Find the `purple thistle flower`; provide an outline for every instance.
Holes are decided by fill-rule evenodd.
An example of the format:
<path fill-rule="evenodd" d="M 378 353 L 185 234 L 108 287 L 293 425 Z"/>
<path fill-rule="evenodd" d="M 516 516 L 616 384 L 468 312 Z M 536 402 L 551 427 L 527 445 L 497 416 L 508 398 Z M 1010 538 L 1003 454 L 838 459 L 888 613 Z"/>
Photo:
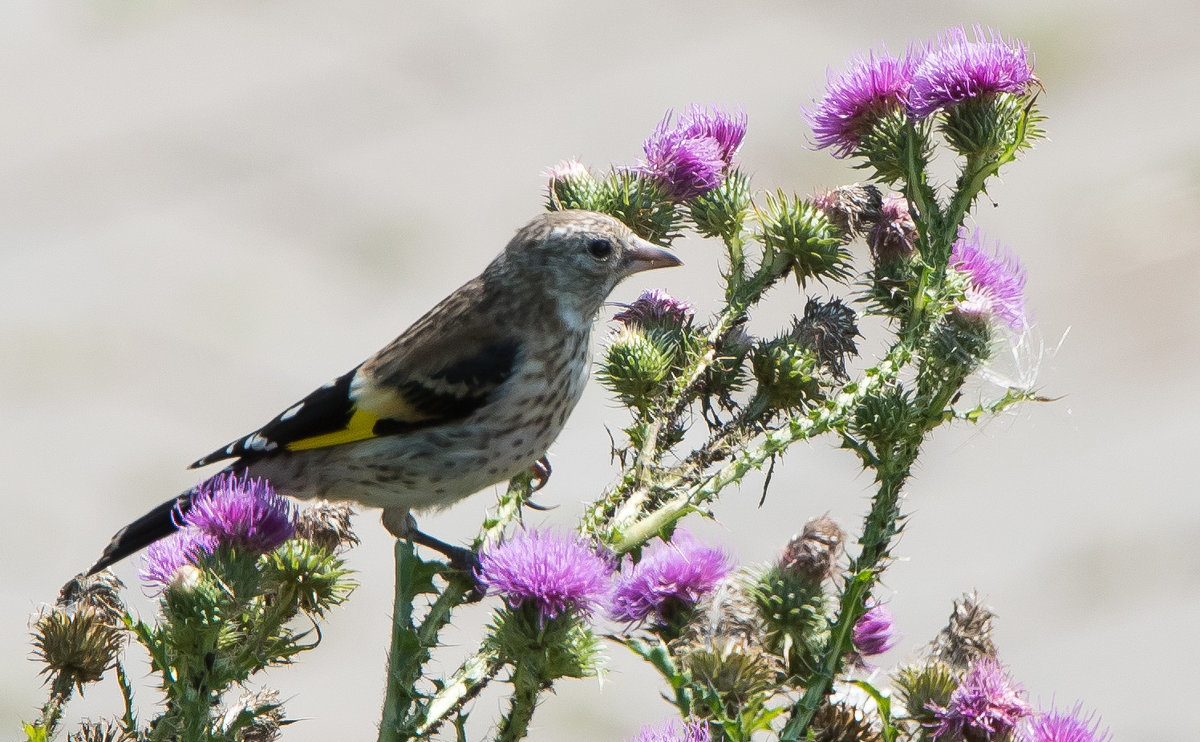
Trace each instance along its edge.
<path fill-rule="evenodd" d="M 1021 736 L 1022 742 L 1110 742 L 1112 736 L 1107 730 L 1099 731 L 1100 720 L 1094 716 L 1083 717 L 1081 704 L 1077 704 L 1069 713 L 1052 710 L 1038 715 L 1029 721 Z"/>
<path fill-rule="evenodd" d="M 192 506 L 183 517 L 184 524 L 214 536 L 224 545 L 259 553 L 270 552 L 295 534 L 295 509 L 287 499 L 276 494 L 267 480 L 221 473 L 203 483 L 193 498 Z"/>
<path fill-rule="evenodd" d="M 484 590 L 496 590 L 513 609 L 529 603 L 535 605 L 541 621 L 551 619 L 568 610 L 590 615 L 608 593 L 612 566 L 593 544 L 578 535 L 564 536 L 535 531 L 521 531 L 510 540 L 491 545 L 481 553 L 476 574 L 477 581 Z"/>
<path fill-rule="evenodd" d="M 966 277 L 967 283 L 963 299 L 954 307 L 960 314 L 969 317 L 996 318 L 1018 332 L 1027 326 L 1024 302 L 1025 271 L 1016 258 L 996 245 L 986 249 L 980 230 L 975 230 L 969 236 L 963 228 L 952 248 L 950 266 Z"/>
<path fill-rule="evenodd" d="M 181 568 L 188 565 L 193 565 L 202 558 L 214 552 L 219 547 L 219 540 L 215 535 L 193 528 L 185 527 L 168 536 L 149 545 L 142 556 L 143 563 L 138 575 L 142 581 L 159 590 L 163 589 L 172 583 Z"/>
<path fill-rule="evenodd" d="M 694 316 L 694 307 L 690 302 L 672 297 L 663 289 L 650 289 L 645 291 L 631 304 L 626 306 L 625 310 L 615 315 L 613 319 L 627 325 L 633 324 L 642 325 L 654 323 L 662 323 L 682 326 L 690 323 Z"/>
<path fill-rule="evenodd" d="M 660 623 L 666 623 L 670 615 L 682 608 L 690 608 L 732 571 L 734 565 L 731 557 L 720 548 L 702 544 L 683 529 L 677 529 L 670 542 L 660 542 L 647 550 L 640 562 L 622 570 L 615 587 L 610 613 L 613 619 L 634 622 L 653 616 Z"/>
<path fill-rule="evenodd" d="M 890 610 L 886 606 L 871 601 L 867 610 L 855 623 L 853 630 L 853 643 L 857 651 L 862 655 L 869 656 L 881 654 L 887 651 L 895 645 L 898 639 L 894 631 L 894 618 Z"/>
<path fill-rule="evenodd" d="M 855 59 L 844 73 L 837 78 L 829 77 L 824 97 L 812 111 L 804 111 L 813 129 L 817 148 L 832 148 L 835 157 L 843 158 L 852 154 L 857 148 L 862 138 L 877 120 L 888 113 L 903 110 L 906 105 L 913 74 L 919 60 L 919 54 L 910 48 L 902 57 L 894 57 L 885 50 Z"/>
<path fill-rule="evenodd" d="M 1008 735 L 1021 720 L 1031 715 L 1032 709 L 1024 699 L 1021 687 L 1010 680 L 1001 664 L 992 657 L 984 657 L 975 662 L 952 694 L 948 706 L 942 707 L 932 703 L 928 707 L 937 720 L 930 725 L 932 738 L 937 739 L 949 734 L 949 739 L 970 742 L 983 742 Z"/>
<path fill-rule="evenodd" d="M 644 726 L 631 742 L 711 742 L 711 732 L 707 721 L 699 720 L 684 722 L 681 729 L 677 721 L 672 720 L 658 728 L 648 725 Z"/>
<path fill-rule="evenodd" d="M 914 72 L 908 99 L 909 110 L 916 119 L 926 118 L 940 108 L 952 106 L 965 100 L 1005 92 L 1019 94 L 1026 92 L 1035 81 L 1032 58 L 1026 44 L 1018 41 L 1007 41 L 996 31 L 975 26 L 974 40 L 970 40 L 965 29 L 960 27 L 947 30 L 939 40 L 940 46 L 930 51 Z"/>
<path fill-rule="evenodd" d="M 691 199 L 720 186 L 746 133 L 748 119 L 744 113 L 733 114 L 692 104 L 679 118 L 677 124 L 671 125 L 673 113 L 669 111 L 643 145 L 646 160 L 634 170 L 660 181 L 674 199 L 681 200 Z"/>

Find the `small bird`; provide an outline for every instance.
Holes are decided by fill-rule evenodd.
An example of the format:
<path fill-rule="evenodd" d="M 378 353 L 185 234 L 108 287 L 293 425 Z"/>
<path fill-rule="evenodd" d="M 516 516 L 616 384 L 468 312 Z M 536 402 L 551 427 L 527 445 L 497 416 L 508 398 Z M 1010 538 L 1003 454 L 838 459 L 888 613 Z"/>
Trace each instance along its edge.
<path fill-rule="evenodd" d="M 640 238 L 615 218 L 595 212 L 568 210 L 542 214 L 520 229 L 504 250 L 481 274 L 449 295 L 393 341 L 357 367 L 321 387 L 255 431 L 193 462 L 192 469 L 231 459 L 223 471 L 266 478 L 279 493 L 302 499 L 318 498 L 347 501 L 383 509 L 383 524 L 395 535 L 434 548 L 456 560 L 464 551 L 417 531 L 410 512 L 443 507 L 534 467 L 556 438 L 581 395 L 590 370 L 590 333 L 596 315 L 615 285 L 636 272 L 682 264 L 675 255 Z M 175 531 L 203 483 L 162 504 L 116 533 L 89 574 L 95 573 Z"/>

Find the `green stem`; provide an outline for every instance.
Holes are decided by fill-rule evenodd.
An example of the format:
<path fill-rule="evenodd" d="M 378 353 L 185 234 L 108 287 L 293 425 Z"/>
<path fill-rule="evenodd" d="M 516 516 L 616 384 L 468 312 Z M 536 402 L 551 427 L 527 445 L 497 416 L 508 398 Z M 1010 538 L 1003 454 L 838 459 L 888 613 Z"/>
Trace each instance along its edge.
<path fill-rule="evenodd" d="M 858 382 L 846 386 L 840 394 L 804 416 L 791 419 L 782 427 L 767 433 L 758 445 L 742 452 L 722 468 L 663 503 L 655 511 L 624 527 L 616 527 L 609 545 L 618 553 L 625 553 L 644 543 L 665 527 L 682 517 L 696 507 L 713 499 L 724 487 L 740 481 L 750 470 L 760 468 L 773 456 L 782 452 L 794 443 L 821 434 L 844 424 L 847 418 L 865 397 L 893 379 L 911 355 L 903 346 L 897 346 L 888 357 L 876 367 L 868 370 Z M 689 472 L 676 472 L 674 477 L 665 478 L 662 488 L 667 491 L 686 486 Z"/>
<path fill-rule="evenodd" d="M 383 712 L 378 737 L 379 742 L 399 742 L 408 738 L 403 732 L 403 722 L 408 708 L 418 696 L 414 686 L 417 679 L 411 671 L 414 650 L 413 601 L 417 593 L 412 562 L 416 559 L 413 544 L 405 539 L 397 539 L 394 549 L 396 571 L 391 640 L 387 664 L 388 670 Z M 419 668 L 423 661 L 417 661 L 418 677 Z"/>
<path fill-rule="evenodd" d="M 43 705 L 40 725 L 45 731 L 46 739 L 52 739 L 56 736 L 57 727 L 61 719 L 64 707 L 71 697 L 73 689 L 73 681 L 69 675 L 60 672 L 55 674 L 47 702 Z"/>
<path fill-rule="evenodd" d="M 791 741 L 800 740 L 842 669 L 845 657 L 853 648 L 853 626 L 865 611 L 865 600 L 887 564 L 892 540 L 901 530 L 903 518 L 900 507 L 900 494 L 919 451 L 920 438 L 899 443 L 894 451 L 879 452 L 879 487 L 873 499 L 871 508 L 865 519 L 860 554 L 851 563 L 847 572 L 837 620 L 832 628 L 830 640 L 816 669 L 805 681 L 806 692 L 793 708 L 789 720 L 780 735 L 781 740 Z"/>
<path fill-rule="evenodd" d="M 496 737 L 496 742 L 515 742 L 524 738 L 537 703 L 538 696 L 542 688 L 548 686 L 533 671 L 528 663 L 518 662 L 514 666 L 511 681 L 514 687 L 509 711 L 503 718 Z"/>
<path fill-rule="evenodd" d="M 445 720 L 478 694 L 503 665 L 495 652 L 485 648 L 468 658 L 429 700 L 425 707 L 425 716 L 415 728 L 415 736 L 420 739 L 424 739 L 435 732 Z"/>

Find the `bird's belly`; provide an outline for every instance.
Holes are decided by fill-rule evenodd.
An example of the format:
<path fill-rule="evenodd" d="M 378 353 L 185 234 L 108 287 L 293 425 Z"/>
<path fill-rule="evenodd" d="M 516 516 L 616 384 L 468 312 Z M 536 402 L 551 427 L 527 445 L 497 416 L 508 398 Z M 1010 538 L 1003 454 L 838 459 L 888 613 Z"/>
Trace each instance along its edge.
<path fill-rule="evenodd" d="M 249 465 L 251 474 L 268 478 L 280 493 L 303 499 L 348 500 L 372 507 L 418 510 L 445 507 L 490 486 L 504 482 L 532 466 L 553 443 L 581 395 L 587 378 L 586 337 L 573 343 L 567 360 L 552 365 L 532 363 L 514 380 L 501 402 L 486 406 L 463 421 L 405 433 L 264 458 Z"/>
<path fill-rule="evenodd" d="M 552 429 L 549 425 L 529 424 L 501 427 L 464 424 L 426 433 L 419 432 L 379 438 L 261 460 L 249 466 L 252 474 L 268 478 L 280 493 L 303 499 L 346 500 L 373 507 L 419 510 L 444 507 L 492 485 L 504 482 L 532 466 L 551 444 L 561 426 Z"/>

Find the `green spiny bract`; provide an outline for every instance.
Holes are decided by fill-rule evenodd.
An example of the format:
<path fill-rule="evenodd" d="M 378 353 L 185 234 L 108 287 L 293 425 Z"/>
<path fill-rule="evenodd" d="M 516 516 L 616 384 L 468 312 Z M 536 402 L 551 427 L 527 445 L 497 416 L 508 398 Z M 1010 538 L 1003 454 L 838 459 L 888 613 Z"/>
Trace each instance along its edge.
<path fill-rule="evenodd" d="M 773 340 L 760 343 L 751 352 L 751 366 L 758 385 L 758 394 L 771 409 L 793 409 L 806 406 L 821 395 L 821 388 L 817 377 L 819 365 L 815 354 L 788 334 Z"/>
<path fill-rule="evenodd" d="M 1027 147 L 1041 134 L 1034 125 L 1039 119 L 1029 96 L 1003 92 L 991 95 L 968 98 L 957 103 L 946 111 L 939 129 L 949 146 L 970 161 L 987 161 L 996 159 L 1009 147 L 1015 145 L 1019 148 Z"/>
<path fill-rule="evenodd" d="M 309 540 L 293 539 L 261 558 L 262 591 L 278 604 L 274 608 L 293 615 L 298 610 L 313 616 L 322 616 L 329 608 L 342 604 L 356 586 L 349 576 L 352 572 L 344 567 L 344 561 Z"/>
<path fill-rule="evenodd" d="M 601 186 L 582 163 L 569 160 L 551 169 L 547 186 L 547 208 L 552 211 L 578 209 L 597 211 L 604 205 L 601 199 Z"/>
<path fill-rule="evenodd" d="M 620 398 L 623 403 L 645 413 L 653 406 L 654 400 L 664 392 L 674 360 L 672 349 L 665 349 L 637 328 L 627 327 L 612 337 L 606 352 L 605 358 L 598 371 L 598 377 L 603 384 Z"/>
<path fill-rule="evenodd" d="M 823 283 L 826 278 L 841 282 L 853 274 L 850 263 L 851 256 L 838 230 L 830 221 L 827 215 L 810 201 L 802 200 L 779 191 L 776 195 L 765 194 L 766 208 L 759 213 L 760 231 L 756 236 L 764 245 L 764 265 L 784 261 L 802 287 L 810 277 Z"/>
<path fill-rule="evenodd" d="M 923 355 L 924 359 L 917 382 L 919 391 L 926 393 L 933 389 L 950 387 L 958 388 L 968 376 L 992 355 L 992 328 L 985 317 L 962 315 L 952 311 L 939 319 L 930 331 Z"/>
<path fill-rule="evenodd" d="M 879 450 L 889 450 L 894 444 L 923 434 L 918 414 L 914 408 L 910 392 L 897 383 L 864 398 L 855 411 L 849 427 L 852 435 L 869 442 Z"/>
<path fill-rule="evenodd" d="M 666 245 L 679 235 L 683 220 L 682 215 L 662 185 L 652 178 L 634 172 L 618 170 L 599 184 L 597 193 L 592 197 L 592 210 L 603 212 L 620 220 L 639 236 L 651 242 Z"/>
<path fill-rule="evenodd" d="M 566 611 L 552 618 L 543 618 L 534 604 L 528 603 L 515 608 L 505 607 L 497 611 L 489 628 L 487 646 L 503 664 L 520 664 L 533 675 L 544 682 L 563 677 L 587 677 L 596 675 L 603 663 L 603 652 L 598 640 L 585 619 L 574 612 Z"/>
<path fill-rule="evenodd" d="M 727 242 L 736 238 L 741 231 L 744 220 L 750 208 L 750 195 L 748 178 L 737 169 L 728 173 L 721 185 L 691 200 L 688 204 L 690 216 L 700 234 L 707 237 L 717 237 Z"/>
<path fill-rule="evenodd" d="M 948 665 L 936 661 L 921 665 L 912 665 L 899 669 L 893 677 L 893 682 L 897 698 L 911 719 L 922 725 L 935 722 L 935 715 L 929 708 L 931 704 L 942 707 L 948 707 L 951 695 L 957 686 L 957 681 L 953 672 Z"/>
<path fill-rule="evenodd" d="M 901 107 L 875 119 L 870 129 L 860 137 L 859 145 L 855 152 L 867 161 L 859 167 L 870 167 L 875 171 L 874 179 L 887 184 L 892 184 L 906 179 L 909 167 L 914 165 L 917 172 L 922 172 L 932 155 L 933 147 L 929 135 L 929 126 L 927 122 L 911 122 Z"/>
<path fill-rule="evenodd" d="M 783 659 L 789 676 L 802 676 L 812 672 L 818 659 L 829 640 L 834 604 L 819 582 L 814 582 L 807 574 L 774 566 L 766 570 L 748 589 L 760 612 L 766 631 L 766 647 Z"/>
<path fill-rule="evenodd" d="M 714 355 L 701 380 L 702 393 L 709 398 L 716 398 L 725 408 L 731 408 L 734 404 L 730 395 L 742 389 L 747 381 L 746 359 L 753 347 L 753 340 L 739 327 L 734 327 L 721 336 L 714 345 Z"/>
<path fill-rule="evenodd" d="M 862 290 L 860 294 L 867 304 L 870 313 L 899 318 L 907 316 L 911 310 L 912 295 L 918 284 L 917 272 L 911 260 L 894 260 L 875 264 L 875 268 L 865 274 L 860 284 Z"/>

